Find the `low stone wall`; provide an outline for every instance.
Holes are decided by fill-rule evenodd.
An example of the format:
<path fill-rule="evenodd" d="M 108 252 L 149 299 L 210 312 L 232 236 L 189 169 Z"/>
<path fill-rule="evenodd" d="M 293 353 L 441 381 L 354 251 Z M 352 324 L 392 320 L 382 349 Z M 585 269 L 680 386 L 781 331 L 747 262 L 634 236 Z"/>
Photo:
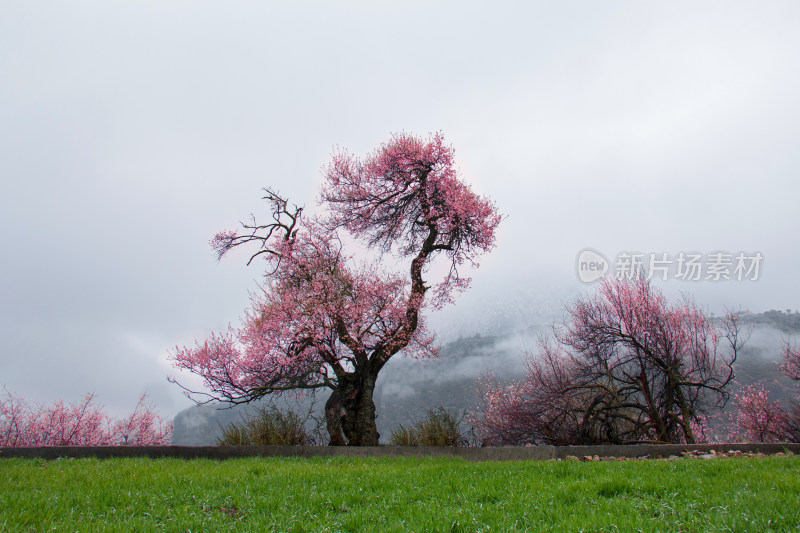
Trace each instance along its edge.
<path fill-rule="evenodd" d="M 702 445 L 631 445 L 609 446 L 550 446 L 485 448 L 376 446 L 372 447 L 284 446 L 150 446 L 46 447 L 18 448 L 0 447 L 0 458 L 39 458 L 46 459 L 69 458 L 108 458 L 121 457 L 180 458 L 184 459 L 205 458 L 217 460 L 245 457 L 457 457 L 472 461 L 545 460 L 555 459 L 650 458 L 677 456 L 688 453 L 708 455 L 733 452 L 770 454 L 781 453 L 800 454 L 800 444 L 706 444 Z"/>

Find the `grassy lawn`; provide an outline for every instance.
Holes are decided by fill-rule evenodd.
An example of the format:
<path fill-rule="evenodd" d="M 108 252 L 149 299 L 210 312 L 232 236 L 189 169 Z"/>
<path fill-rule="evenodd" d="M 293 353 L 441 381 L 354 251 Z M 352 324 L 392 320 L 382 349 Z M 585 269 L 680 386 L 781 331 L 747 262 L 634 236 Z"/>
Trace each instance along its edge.
<path fill-rule="evenodd" d="M 800 531 L 800 456 L 612 462 L 524 462 L 472 463 L 457 459 L 250 458 L 225 461 L 153 459 L 0 460 L 0 530 L 9 531 L 433 531 Z"/>

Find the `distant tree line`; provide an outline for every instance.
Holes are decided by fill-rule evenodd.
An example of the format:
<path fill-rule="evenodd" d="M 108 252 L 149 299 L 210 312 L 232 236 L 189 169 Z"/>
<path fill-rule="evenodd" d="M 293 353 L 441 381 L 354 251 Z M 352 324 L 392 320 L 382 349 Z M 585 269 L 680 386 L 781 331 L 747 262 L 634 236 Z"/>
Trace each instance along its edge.
<path fill-rule="evenodd" d="M 150 445 L 170 445 L 173 425 L 158 415 L 145 394 L 141 395 L 132 413 L 123 419 L 115 420 L 97 403 L 93 394 L 87 394 L 82 400 L 72 403 L 57 402 L 51 405 L 32 404 L 6 390 L 0 398 L 0 446 L 11 447 L 62 446 Z"/>
<path fill-rule="evenodd" d="M 776 310 L 770 310 L 763 313 L 750 313 L 746 312 L 741 314 L 741 318 L 742 324 L 749 325 L 765 325 L 773 327 L 785 333 L 800 333 L 800 312 L 788 309 L 784 311 Z"/>

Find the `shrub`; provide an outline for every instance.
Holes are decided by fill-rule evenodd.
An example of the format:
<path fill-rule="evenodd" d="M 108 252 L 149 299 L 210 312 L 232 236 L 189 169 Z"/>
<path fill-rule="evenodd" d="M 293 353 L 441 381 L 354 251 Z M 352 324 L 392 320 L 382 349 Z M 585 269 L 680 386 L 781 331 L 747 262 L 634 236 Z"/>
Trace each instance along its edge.
<path fill-rule="evenodd" d="M 293 410 L 282 411 L 273 405 L 266 407 L 259 407 L 256 411 L 255 416 L 244 418 L 241 423 L 234 423 L 223 429 L 223 435 L 218 441 L 218 445 L 313 445 L 313 439 L 305 426 L 306 420 Z"/>
<path fill-rule="evenodd" d="M 390 444 L 401 446 L 466 446 L 467 440 L 460 430 L 461 423 L 465 416 L 457 417 L 447 411 L 440 406 L 434 409 L 427 410 L 425 417 L 408 426 L 401 425 L 392 432 Z"/>

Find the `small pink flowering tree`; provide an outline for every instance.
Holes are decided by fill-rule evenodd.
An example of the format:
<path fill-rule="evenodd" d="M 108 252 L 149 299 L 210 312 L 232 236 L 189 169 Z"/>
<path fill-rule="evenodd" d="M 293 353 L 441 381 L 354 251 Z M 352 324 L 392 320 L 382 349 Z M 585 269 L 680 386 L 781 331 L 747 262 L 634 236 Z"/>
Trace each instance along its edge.
<path fill-rule="evenodd" d="M 785 409 L 779 402 L 770 400 L 768 392 L 763 385 L 753 385 L 744 388 L 736 397 L 736 409 L 732 438 L 759 442 L 800 442 L 800 404 L 796 400 L 790 409 Z M 795 381 L 800 381 L 800 348 L 787 342 L 784 351 L 783 361 L 780 368 L 783 374 Z"/>
<path fill-rule="evenodd" d="M 142 393 L 132 413 L 127 417 L 116 422 L 113 427 L 114 441 L 126 445 L 148 446 L 153 445 L 165 445 L 170 443 L 173 429 L 173 425 L 169 423 L 156 413 L 154 406 L 147 400 L 147 393 Z"/>
<path fill-rule="evenodd" d="M 266 280 L 238 329 L 231 328 L 191 347 L 176 348 L 173 364 L 201 376 L 211 398 L 239 404 L 284 391 L 327 388 L 332 392 L 325 406 L 330 445 L 377 445 L 379 436 L 375 424 L 374 388 L 381 368 L 400 350 L 413 357 L 433 357 L 439 352 L 424 324 L 423 309 L 443 306 L 470 283 L 458 270 L 464 264 L 476 265 L 477 257 L 493 247 L 500 216 L 491 201 L 472 192 L 458 177 L 453 164 L 453 150 L 444 144 L 441 134 L 425 140 L 401 133 L 362 160 L 343 151 L 335 154 L 326 170 L 320 202 L 325 211 L 321 217 L 306 219 L 302 208 L 292 206 L 274 190 L 267 189 L 265 198 L 271 205 L 271 219 L 265 224 L 243 224 L 244 232 L 222 232 L 211 242 L 220 258 L 233 247 L 254 243 L 258 248 L 249 261 L 261 255 L 267 262 Z M 375 260 L 358 259 L 342 244 L 346 234 L 381 254 Z M 438 257 L 446 264 L 442 278 L 436 284 L 425 281 L 426 273 Z M 405 275 L 387 268 L 382 258 L 410 259 Z"/>
<path fill-rule="evenodd" d="M 604 279 L 594 296 L 579 298 L 567 309 L 568 318 L 563 324 L 554 326 L 552 339 L 542 339 L 538 356 L 529 358 L 527 379 L 508 388 L 484 386 L 485 419 L 480 424 L 490 443 L 514 444 L 517 439 L 536 444 L 552 444 L 656 442 L 695 442 L 709 408 L 722 407 L 729 397 L 726 387 L 734 377 L 733 366 L 742 343 L 735 317 L 731 314 L 722 326 L 715 325 L 692 303 L 671 304 L 644 276 L 633 279 Z M 726 339 L 729 349 L 723 350 L 720 342 Z"/>
<path fill-rule="evenodd" d="M 779 442 L 787 440 L 786 430 L 789 422 L 787 412 L 780 406 L 779 402 L 770 400 L 768 393 L 764 386 L 755 384 L 744 387 L 735 397 L 736 411 L 733 436 L 734 440 L 745 440 L 770 443 Z"/>
<path fill-rule="evenodd" d="M 595 441 L 586 437 L 581 408 L 588 404 L 589 399 L 574 385 L 577 379 L 572 366 L 544 340 L 540 339 L 541 350 L 537 358 L 527 358 L 528 373 L 526 379 L 509 385 L 502 385 L 491 375 L 478 381 L 479 393 L 483 401 L 482 413 L 472 419 L 473 425 L 479 429 L 485 445 L 495 446 L 512 445 L 576 445 Z"/>
<path fill-rule="evenodd" d="M 784 360 L 781 369 L 784 375 L 795 381 L 800 381 L 800 346 L 793 345 L 787 341 L 784 351 Z"/>
<path fill-rule="evenodd" d="M 784 362 L 781 368 L 783 373 L 792 380 L 800 382 L 800 347 L 787 342 L 784 353 Z M 785 434 L 786 439 L 792 442 L 800 442 L 800 392 L 798 392 L 796 399 L 793 403 L 791 410 L 786 413 Z"/>

